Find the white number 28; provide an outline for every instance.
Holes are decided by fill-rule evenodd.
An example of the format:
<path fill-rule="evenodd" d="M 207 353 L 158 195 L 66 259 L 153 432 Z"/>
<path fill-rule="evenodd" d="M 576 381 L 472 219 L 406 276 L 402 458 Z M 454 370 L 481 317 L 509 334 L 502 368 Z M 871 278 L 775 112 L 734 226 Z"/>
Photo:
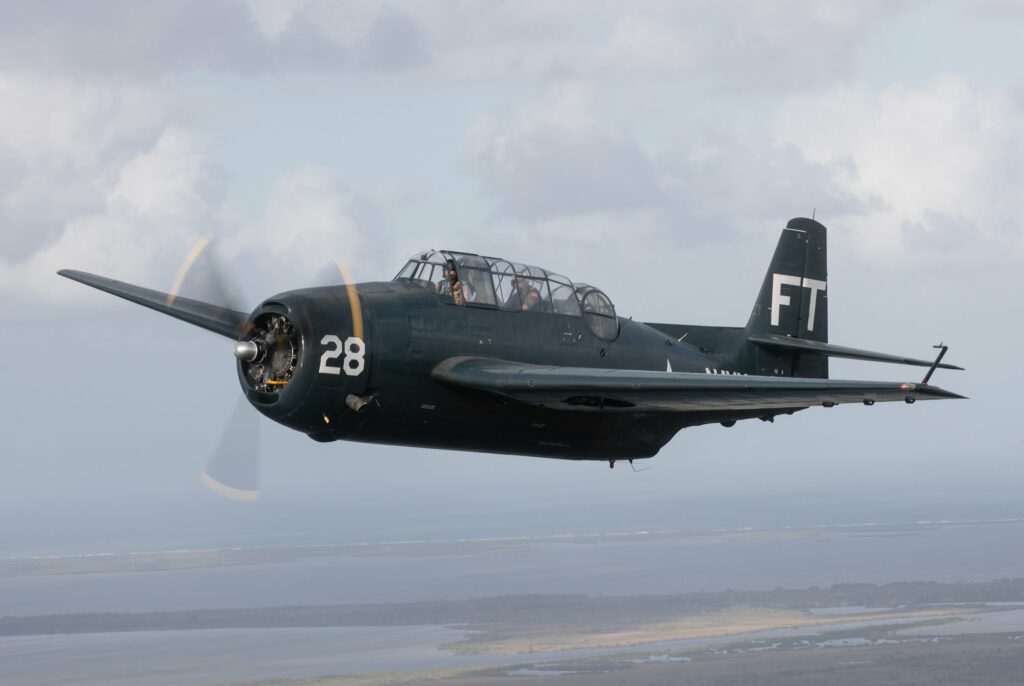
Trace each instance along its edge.
<path fill-rule="evenodd" d="M 343 344 L 339 337 L 330 333 L 321 339 L 321 344 L 330 347 L 321 355 L 319 373 L 337 375 L 343 371 L 347 376 L 358 376 L 364 371 L 366 346 L 362 339 L 358 337 L 347 337 Z M 330 362 L 342 355 L 344 354 L 341 367 L 332 366 Z"/>

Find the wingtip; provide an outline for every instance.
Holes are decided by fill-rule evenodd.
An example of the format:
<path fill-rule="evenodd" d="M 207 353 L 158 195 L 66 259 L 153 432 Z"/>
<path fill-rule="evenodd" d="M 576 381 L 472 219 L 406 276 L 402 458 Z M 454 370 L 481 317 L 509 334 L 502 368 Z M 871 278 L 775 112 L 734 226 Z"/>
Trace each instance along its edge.
<path fill-rule="evenodd" d="M 65 278 L 82 283 L 86 283 L 87 278 L 92 275 L 80 270 L 66 268 L 57 271 L 56 274 Z"/>
<path fill-rule="evenodd" d="M 969 399 L 969 397 L 952 392 L 936 386 L 922 384 L 917 387 L 927 394 L 939 399 Z"/>

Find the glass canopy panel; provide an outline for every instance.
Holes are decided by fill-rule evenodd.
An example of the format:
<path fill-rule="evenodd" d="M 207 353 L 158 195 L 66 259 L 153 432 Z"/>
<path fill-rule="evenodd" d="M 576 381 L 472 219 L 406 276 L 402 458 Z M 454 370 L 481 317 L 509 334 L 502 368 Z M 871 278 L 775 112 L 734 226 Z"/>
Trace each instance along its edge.
<path fill-rule="evenodd" d="M 502 260 L 488 259 L 492 271 L 493 283 L 498 305 L 504 309 L 513 310 L 522 310 L 522 303 L 516 285 L 516 269 L 512 264 Z"/>
<path fill-rule="evenodd" d="M 411 279 L 420 265 L 418 261 L 414 260 L 410 260 L 395 278 L 395 280 L 406 279 Z"/>
<path fill-rule="evenodd" d="M 525 291 L 521 291 L 521 297 L 526 305 L 525 309 L 532 311 L 547 312 L 553 312 L 551 297 L 547 277 L 547 271 L 541 268 L 533 266 L 526 266 L 524 271 L 525 281 Z"/>
<path fill-rule="evenodd" d="M 395 278 L 395 280 L 407 280 L 435 292 L 440 292 L 445 284 L 444 271 L 445 256 L 437 251 L 428 251 L 412 257 Z"/>
<path fill-rule="evenodd" d="M 559 314 L 574 316 L 581 316 L 580 306 L 573 286 L 569 279 L 560 275 L 548 273 L 548 281 L 551 294 L 551 299 L 552 311 Z"/>
<path fill-rule="evenodd" d="M 618 322 L 614 308 L 611 302 L 603 292 L 593 288 L 584 291 L 582 305 L 586 322 L 595 336 L 604 340 L 612 340 L 618 336 Z"/>
<path fill-rule="evenodd" d="M 466 304 L 472 304 L 497 306 L 494 283 L 492 281 L 491 267 L 484 258 L 471 255 L 459 256 L 456 260 L 458 278 L 462 285 L 464 299 Z"/>
<path fill-rule="evenodd" d="M 595 323 L 604 336 L 617 335 L 618 327 L 613 305 L 606 295 L 586 284 L 575 284 L 565 276 L 551 273 L 540 267 L 510 262 L 499 258 L 485 257 L 460 252 L 431 250 L 415 255 L 396 276 L 395 280 L 408 280 L 442 295 L 450 295 L 454 281 L 450 281 L 445 268 L 448 261 L 455 262 L 457 282 L 462 294 L 462 303 L 496 307 L 516 311 L 521 310 L 553 313 L 571 316 L 588 316 L 588 322 L 597 317 L 604 317 L 615 330 L 608 332 L 608 324 Z M 598 293 L 590 298 L 591 291 Z"/>

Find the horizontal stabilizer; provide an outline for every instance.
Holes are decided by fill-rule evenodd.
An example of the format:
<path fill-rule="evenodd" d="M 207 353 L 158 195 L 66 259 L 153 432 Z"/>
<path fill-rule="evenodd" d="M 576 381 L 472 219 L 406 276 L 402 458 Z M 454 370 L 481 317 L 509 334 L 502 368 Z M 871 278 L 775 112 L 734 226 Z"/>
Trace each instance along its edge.
<path fill-rule="evenodd" d="M 822 342 L 773 334 L 755 334 L 748 337 L 748 341 L 762 347 L 778 350 L 792 351 L 829 357 L 837 357 L 861 360 L 917 366 L 930 367 L 934 364 L 934 360 L 923 360 L 847 347 L 834 345 Z M 940 363 L 936 367 L 942 369 L 963 370 L 962 367 L 944 363 Z"/>
<path fill-rule="evenodd" d="M 64 269 L 57 273 L 62 276 L 79 282 L 227 337 L 238 340 L 246 325 L 249 315 L 231 309 L 183 297 L 174 297 L 166 293 L 129 284 L 84 272 Z"/>

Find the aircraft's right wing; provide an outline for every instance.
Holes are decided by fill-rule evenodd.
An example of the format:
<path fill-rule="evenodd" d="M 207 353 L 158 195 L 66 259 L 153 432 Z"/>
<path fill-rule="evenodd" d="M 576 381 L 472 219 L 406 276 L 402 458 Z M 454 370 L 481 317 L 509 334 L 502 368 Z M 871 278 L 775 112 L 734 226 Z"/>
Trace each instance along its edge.
<path fill-rule="evenodd" d="M 439 363 L 431 373 L 435 380 L 448 386 L 500 396 L 513 401 L 571 410 L 657 411 L 680 412 L 766 410 L 800 408 L 818 405 L 829 406 L 840 404 L 963 398 L 959 395 L 928 384 L 731 375 L 571 367 L 545 366 L 476 357 L 453 357 Z"/>

